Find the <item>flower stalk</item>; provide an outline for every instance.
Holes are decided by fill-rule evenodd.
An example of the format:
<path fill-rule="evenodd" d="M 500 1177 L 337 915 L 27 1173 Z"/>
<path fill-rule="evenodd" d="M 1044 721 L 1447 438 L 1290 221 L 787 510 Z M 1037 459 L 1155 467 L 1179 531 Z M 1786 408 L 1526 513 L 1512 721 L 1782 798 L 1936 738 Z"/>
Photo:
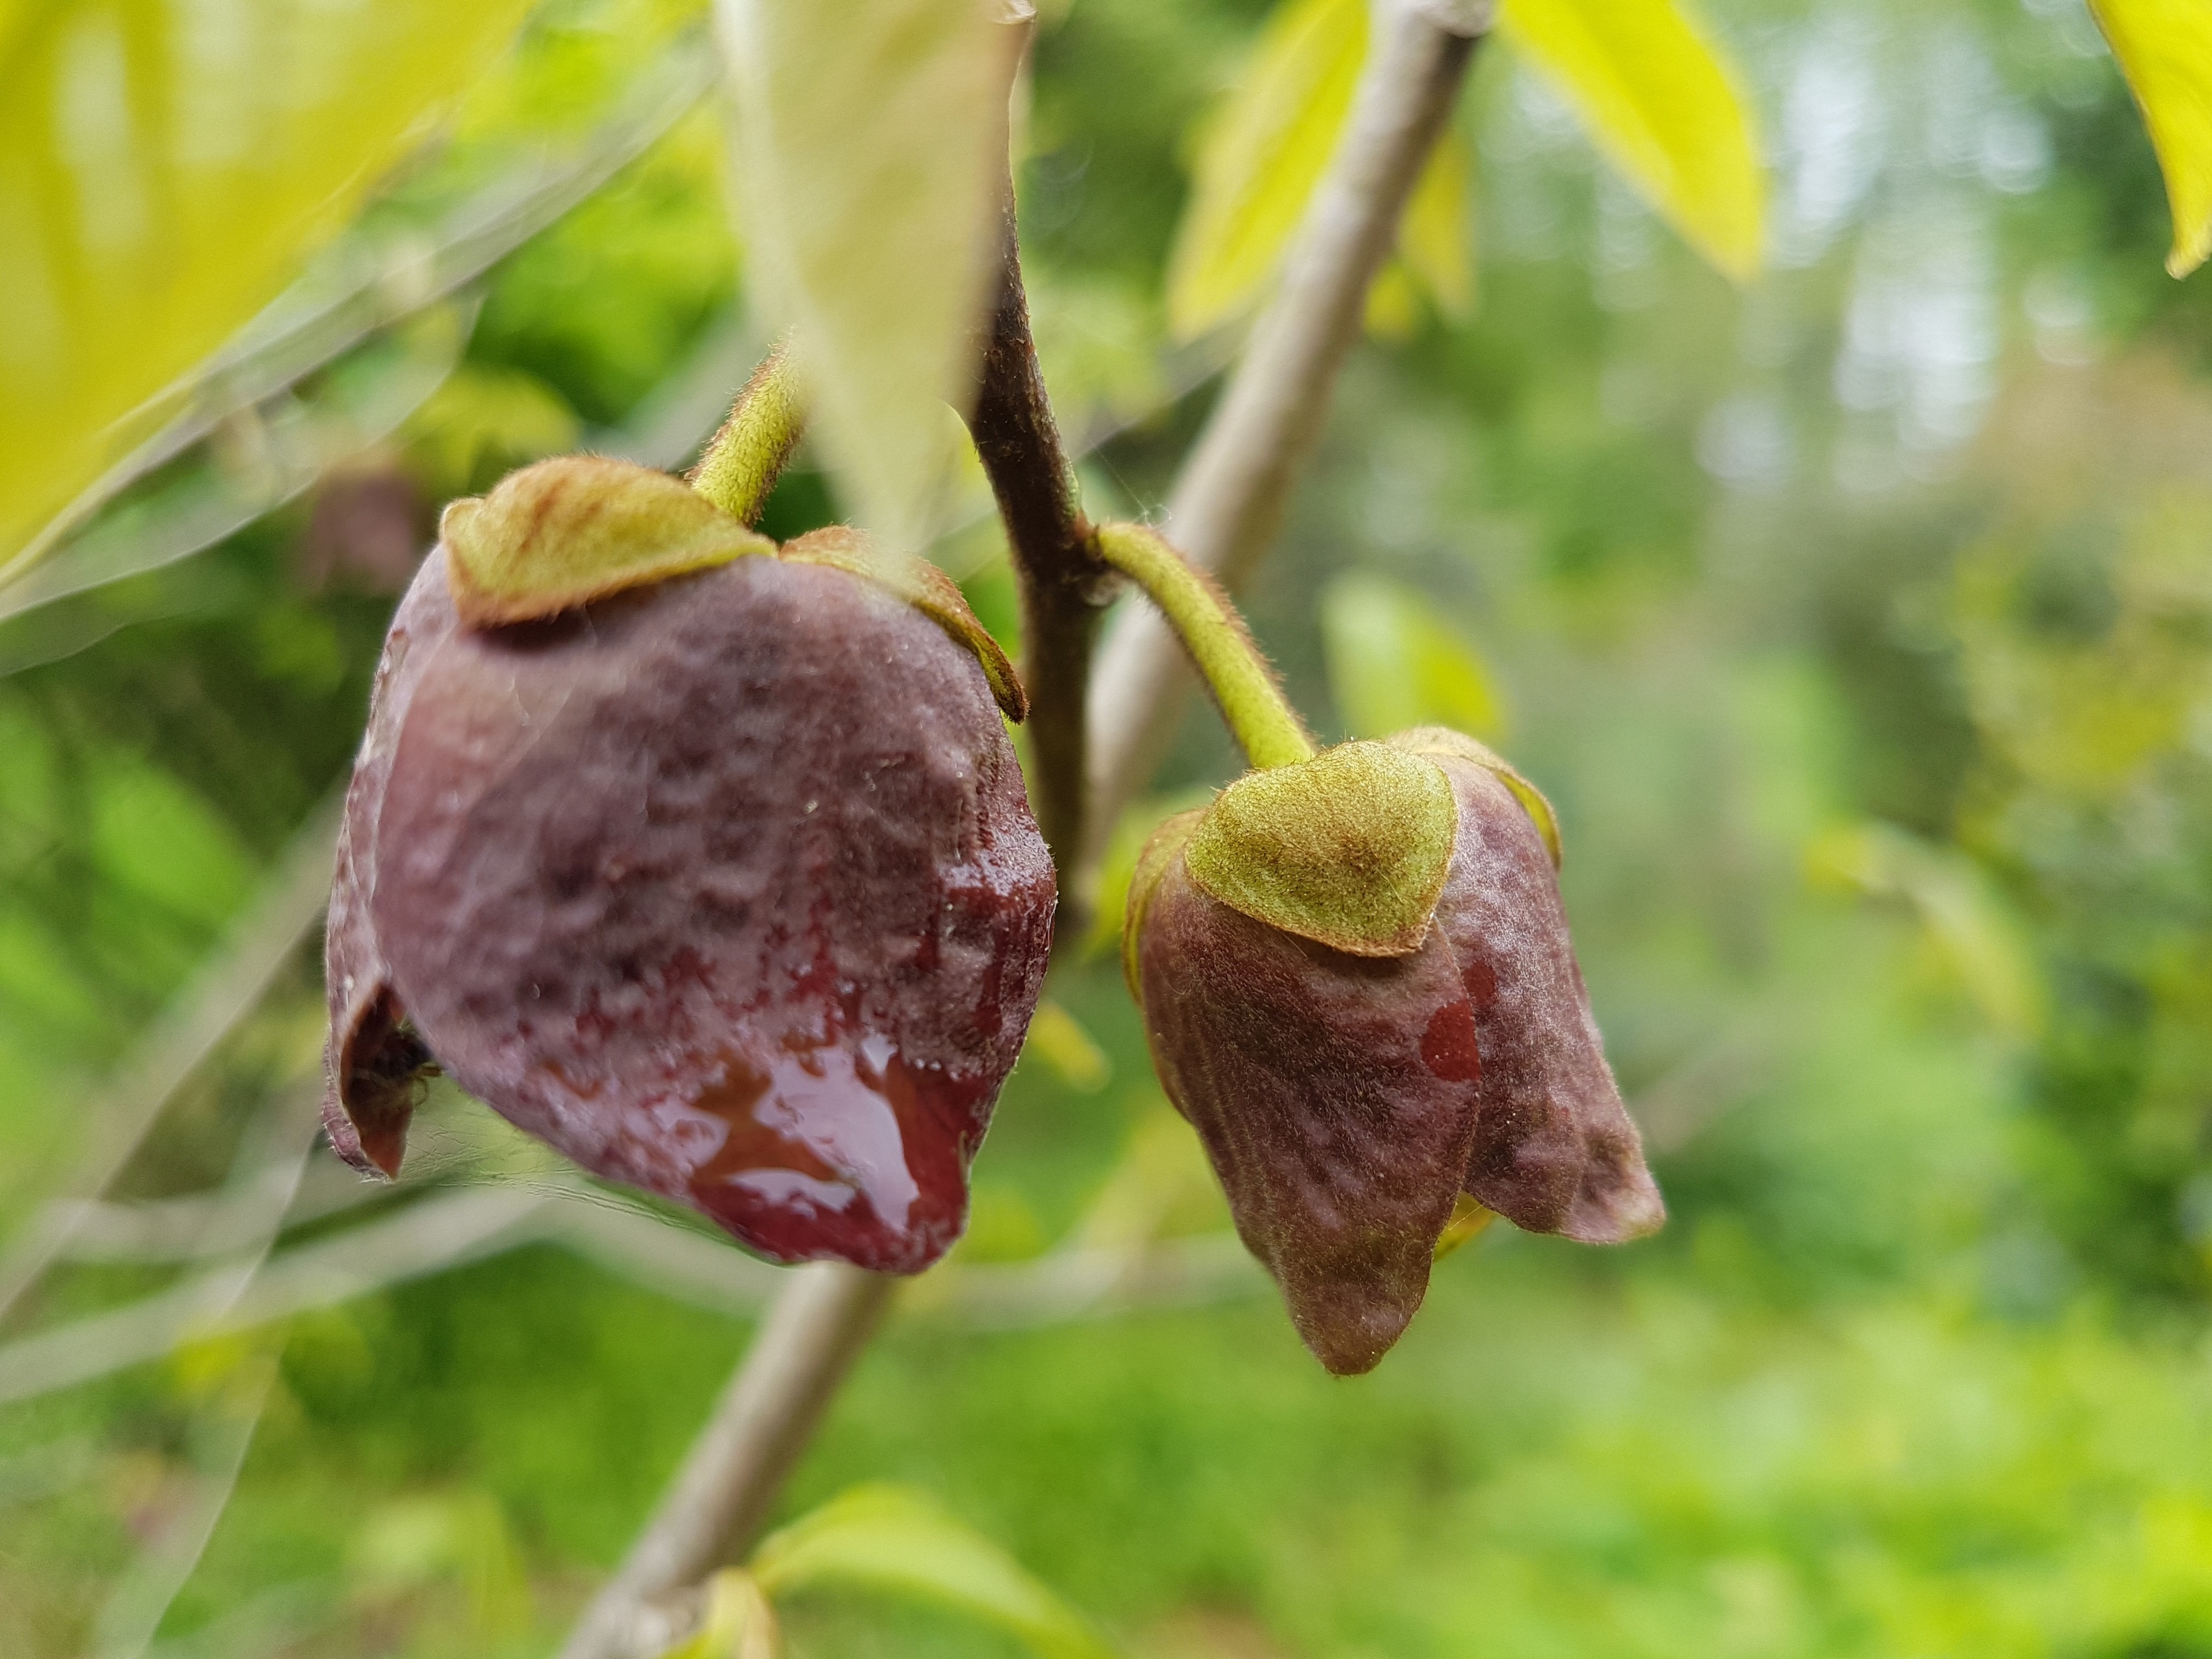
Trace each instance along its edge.
<path fill-rule="evenodd" d="M 1102 559 L 1141 587 L 1170 626 L 1212 696 L 1253 770 L 1267 770 L 1311 760 L 1316 751 L 1313 740 L 1255 643 L 1243 620 L 1211 576 L 1196 568 L 1154 530 L 1136 524 L 1114 523 L 1099 526 L 1095 538 Z"/>
<path fill-rule="evenodd" d="M 789 338 L 778 339 L 732 403 L 731 412 L 686 478 L 694 489 L 743 524 L 752 526 L 763 512 L 784 466 L 803 435 L 807 416 Z"/>

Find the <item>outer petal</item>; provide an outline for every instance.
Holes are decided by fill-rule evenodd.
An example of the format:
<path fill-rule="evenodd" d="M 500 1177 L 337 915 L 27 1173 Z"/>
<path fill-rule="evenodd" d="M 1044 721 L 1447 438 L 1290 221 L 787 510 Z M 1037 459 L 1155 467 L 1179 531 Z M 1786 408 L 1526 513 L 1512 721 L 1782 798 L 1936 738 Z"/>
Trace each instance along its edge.
<path fill-rule="evenodd" d="M 439 548 L 424 561 L 396 613 L 378 666 L 368 727 L 348 791 L 325 929 L 326 994 L 330 1013 L 324 1122 L 333 1148 L 343 1160 L 366 1174 L 396 1175 L 428 1055 L 403 1023 L 406 1017 L 375 936 L 370 907 L 377 863 L 375 831 L 402 727 L 427 664 L 459 625 L 445 578 L 444 552 Z"/>
<path fill-rule="evenodd" d="M 1472 1016 L 1450 951 L 1438 933 L 1412 955 L 1391 958 L 1350 956 L 1270 927 L 1213 899 L 1193 881 L 1178 854 L 1164 867 L 1143 906 L 1133 964 L 1157 1069 L 1169 1096 L 1199 1131 L 1227 1194 L 1241 1237 L 1279 1281 L 1300 1336 L 1333 1373 L 1369 1370 L 1401 1334 L 1425 1295 L 1434 1244 L 1449 1216 L 1474 1144 L 1478 1061 Z"/>
<path fill-rule="evenodd" d="M 926 617 L 848 573 L 756 557 L 614 598 L 547 623 L 446 635 L 421 668 L 376 822 L 373 930 L 421 1036 L 465 1088 L 596 1172 L 648 1188 L 701 1210 L 752 1247 L 786 1261 L 834 1255 L 884 1271 L 918 1272 L 949 1248 L 965 1220 L 965 1171 L 1033 1009 L 1048 948 L 1054 883 L 1012 752 L 976 660 Z"/>
<path fill-rule="evenodd" d="M 1559 1233 L 1585 1243 L 1619 1243 L 1651 1232 L 1664 1221 L 1664 1207 L 1607 1061 L 1571 944 L 1553 863 L 1529 814 L 1492 770 L 1471 760 L 1434 755 L 1453 781 L 1460 809 L 1459 840 L 1437 913 L 1437 925 L 1455 953 L 1474 1007 L 1483 1065 L 1478 1126 L 1464 1190 L 1528 1231 Z"/>

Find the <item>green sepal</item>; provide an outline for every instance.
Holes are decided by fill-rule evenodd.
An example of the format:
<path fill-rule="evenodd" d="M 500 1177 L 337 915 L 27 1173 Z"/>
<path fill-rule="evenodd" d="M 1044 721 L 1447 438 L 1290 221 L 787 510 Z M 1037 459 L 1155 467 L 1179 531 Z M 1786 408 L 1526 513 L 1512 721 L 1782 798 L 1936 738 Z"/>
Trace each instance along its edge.
<path fill-rule="evenodd" d="M 1540 789 L 1488 746 L 1459 732 L 1441 726 L 1423 726 L 1400 732 L 1384 740 L 1390 745 L 1413 754 L 1456 757 L 1479 763 L 1497 776 L 1528 813 L 1546 846 L 1555 870 L 1562 866 L 1563 845 L 1555 811 Z"/>
<path fill-rule="evenodd" d="M 1121 955 L 1125 977 L 1133 1000 L 1142 1009 L 1143 1000 L 1138 957 L 1138 945 L 1146 909 L 1161 881 L 1200 824 L 1209 809 L 1199 808 L 1175 814 L 1163 821 L 1145 844 L 1133 871 L 1125 902 Z"/>
<path fill-rule="evenodd" d="M 486 497 L 456 500 L 444 510 L 440 532 L 447 551 L 447 580 L 462 621 L 478 629 L 544 618 L 629 588 L 724 564 L 747 555 L 773 555 L 775 545 L 714 505 L 678 477 L 641 465 L 595 455 L 570 455 L 542 461 L 507 476 Z"/>
<path fill-rule="evenodd" d="M 1382 743 L 1358 741 L 1328 749 L 1310 761 L 1249 774 L 1221 792 L 1183 850 L 1192 878 L 1216 900 L 1279 929 L 1356 956 L 1395 957 L 1415 951 L 1425 938 L 1448 872 L 1458 826 L 1457 801 L 1449 781 L 1432 761 Z"/>
<path fill-rule="evenodd" d="M 1002 648 L 970 609 L 957 583 L 938 566 L 921 557 L 889 553 L 859 529 L 836 525 L 811 532 L 782 545 L 779 556 L 787 562 L 816 564 L 843 570 L 878 584 L 928 617 L 977 659 L 995 700 L 1010 721 L 1020 723 L 1027 714 L 1026 693 Z"/>

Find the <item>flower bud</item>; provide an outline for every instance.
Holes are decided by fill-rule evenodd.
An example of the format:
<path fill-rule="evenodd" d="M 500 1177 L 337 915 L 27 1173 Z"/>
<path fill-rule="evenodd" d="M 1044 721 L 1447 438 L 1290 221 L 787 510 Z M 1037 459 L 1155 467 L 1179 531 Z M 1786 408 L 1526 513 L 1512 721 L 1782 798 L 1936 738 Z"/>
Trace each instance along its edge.
<path fill-rule="evenodd" d="M 1048 948 L 1054 881 L 993 694 L 1013 679 L 949 583 L 900 566 L 881 581 L 853 532 L 817 532 L 779 551 L 663 475 L 578 457 L 519 473 L 447 526 L 394 617 L 347 807 L 328 935 L 331 1085 L 325 1117 L 334 1147 L 360 1169 L 396 1173 L 422 1068 L 433 1061 L 485 1103 L 594 1172 L 684 1202 L 774 1259 L 841 1258 L 878 1271 L 917 1272 L 944 1254 L 964 1224 L 967 1169 L 1034 1009 Z M 532 549 L 530 538 L 585 538 L 628 520 L 611 558 Z M 676 547 L 676 574 L 655 565 L 653 536 Z M 492 622 L 466 619 L 487 592 Z"/>
<path fill-rule="evenodd" d="M 1462 1192 L 1527 1229 L 1596 1243 L 1625 1241 L 1657 1227 L 1664 1210 L 1601 1048 L 1555 883 L 1548 805 L 1486 749 L 1433 727 L 1379 744 L 1354 744 L 1239 781 L 1206 810 L 1169 821 L 1149 844 L 1132 886 L 1124 957 L 1164 1086 L 1206 1145 L 1243 1239 L 1280 1283 L 1299 1334 L 1328 1369 L 1341 1375 L 1370 1370 L 1399 1336 L 1425 1296 L 1432 1257 Z"/>

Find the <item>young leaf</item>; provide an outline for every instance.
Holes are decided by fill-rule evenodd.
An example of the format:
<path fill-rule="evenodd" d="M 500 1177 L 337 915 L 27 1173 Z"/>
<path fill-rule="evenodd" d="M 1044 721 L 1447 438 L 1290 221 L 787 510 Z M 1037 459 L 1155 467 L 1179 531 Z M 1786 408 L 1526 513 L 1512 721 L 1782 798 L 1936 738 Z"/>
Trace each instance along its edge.
<path fill-rule="evenodd" d="M 770 1597 L 819 1586 L 875 1589 L 920 1600 L 994 1624 L 1022 1642 L 1039 1659 L 1112 1659 L 1112 1650 L 1085 1619 L 996 1546 L 917 1492 L 885 1484 L 854 1488 L 779 1531 L 763 1542 L 750 1567 L 754 1579 Z"/>
<path fill-rule="evenodd" d="M 2110 45 L 2143 115 L 2165 178 L 2175 234 L 2166 270 L 2179 279 L 2212 256 L 2212 13 L 2195 0 L 2090 0 L 2090 10 Z"/>
<path fill-rule="evenodd" d="M 1176 336 L 1187 340 L 1249 309 L 1261 296 L 1299 224 L 1348 118 L 1367 46 L 1367 8 L 1363 0 L 1287 0 L 1263 26 L 1248 70 L 1198 131 L 1193 195 L 1180 224 L 1166 281 L 1170 323 Z M 1415 281 L 1445 317 L 1458 319 L 1471 310 L 1474 293 L 1466 142 L 1455 131 L 1447 131 L 1436 146 L 1405 211 L 1397 258 L 1381 273 L 1369 298 L 1369 331 L 1395 340 L 1410 336 L 1417 318 L 1413 299 Z"/>
<path fill-rule="evenodd" d="M 778 1659 L 783 1650 L 777 1620 L 756 1578 L 744 1570 L 730 1568 L 715 1574 L 706 1587 L 706 1613 L 700 1627 L 687 1639 L 660 1655 L 660 1659 Z"/>
<path fill-rule="evenodd" d="M 1928 943 L 1991 1026 L 2007 1036 L 2025 1041 L 2039 1036 L 2045 1022 L 2047 994 L 2032 950 L 2017 918 L 1991 887 L 1971 858 L 1953 848 L 1934 844 L 1885 822 L 1869 821 L 1828 831 L 1815 841 L 1806 854 L 1809 875 L 1820 882 L 1849 885 L 1873 896 L 1902 898 L 1918 915 Z"/>
<path fill-rule="evenodd" d="M 1132 883 L 1141 854 L 1158 828 L 1169 818 L 1201 807 L 1212 801 L 1213 790 L 1197 787 L 1134 802 L 1124 811 L 1114 830 L 1098 872 L 1091 925 L 1082 948 L 1085 957 L 1101 957 L 1119 949 L 1124 933 L 1124 917 Z"/>
<path fill-rule="evenodd" d="M 1352 736 L 1374 738 L 1419 726 L 1437 724 L 1479 737 L 1498 737 L 1504 726 L 1502 706 L 1490 673 L 1473 646 L 1435 618 L 1434 607 L 1422 594 L 1380 575 L 1362 572 L 1340 577 L 1326 589 L 1320 611 L 1332 694 Z"/>
<path fill-rule="evenodd" d="M 1763 242 L 1764 184 L 1753 124 L 1732 69 L 1672 0 L 1503 0 L 1498 30 L 1535 64 L 1579 114 L 1595 143 L 1688 242 L 1723 273 L 1741 282 L 1757 273 Z"/>
<path fill-rule="evenodd" d="M 1398 239 L 1399 254 L 1445 317 L 1456 319 L 1469 314 L 1474 306 L 1475 284 L 1468 201 L 1470 165 L 1467 143 L 1456 127 L 1446 129 L 1432 149 L 1406 209 Z"/>
<path fill-rule="evenodd" d="M 1111 1079 L 1112 1061 L 1090 1033 L 1062 1004 L 1048 997 L 1039 1003 L 1030 1024 L 1024 1053 L 1036 1054 L 1063 1085 L 1080 1093 L 1096 1093 Z"/>
<path fill-rule="evenodd" d="M 1168 317 L 1175 334 L 1188 339 L 1238 313 L 1252 302 L 1270 277 L 1325 167 L 1347 115 L 1368 40 L 1366 0 L 1288 0 L 1263 25 L 1247 69 L 1200 133 L 1191 200 L 1179 228 L 1167 278 Z"/>
<path fill-rule="evenodd" d="M 337 8 L 306 0 L 267 0 L 246 20 L 231 5 L 190 0 L 156 8 L 106 0 L 64 0 L 0 17 L 0 565 L 159 417 L 163 390 L 216 348 L 276 295 L 313 240 L 335 228 L 416 136 L 421 123 L 472 79 L 507 40 L 527 0 L 465 5 L 407 0 Z"/>
<path fill-rule="evenodd" d="M 966 402 L 964 384 L 995 264 L 1009 91 L 1020 34 L 982 0 L 874 0 L 836 7 L 809 0 L 723 0 L 719 14 L 737 91 L 747 252 L 775 324 L 790 329 L 817 416 L 817 433 L 843 490 L 850 515 L 895 553 L 919 553 L 939 527 L 945 482 L 939 404 Z"/>

